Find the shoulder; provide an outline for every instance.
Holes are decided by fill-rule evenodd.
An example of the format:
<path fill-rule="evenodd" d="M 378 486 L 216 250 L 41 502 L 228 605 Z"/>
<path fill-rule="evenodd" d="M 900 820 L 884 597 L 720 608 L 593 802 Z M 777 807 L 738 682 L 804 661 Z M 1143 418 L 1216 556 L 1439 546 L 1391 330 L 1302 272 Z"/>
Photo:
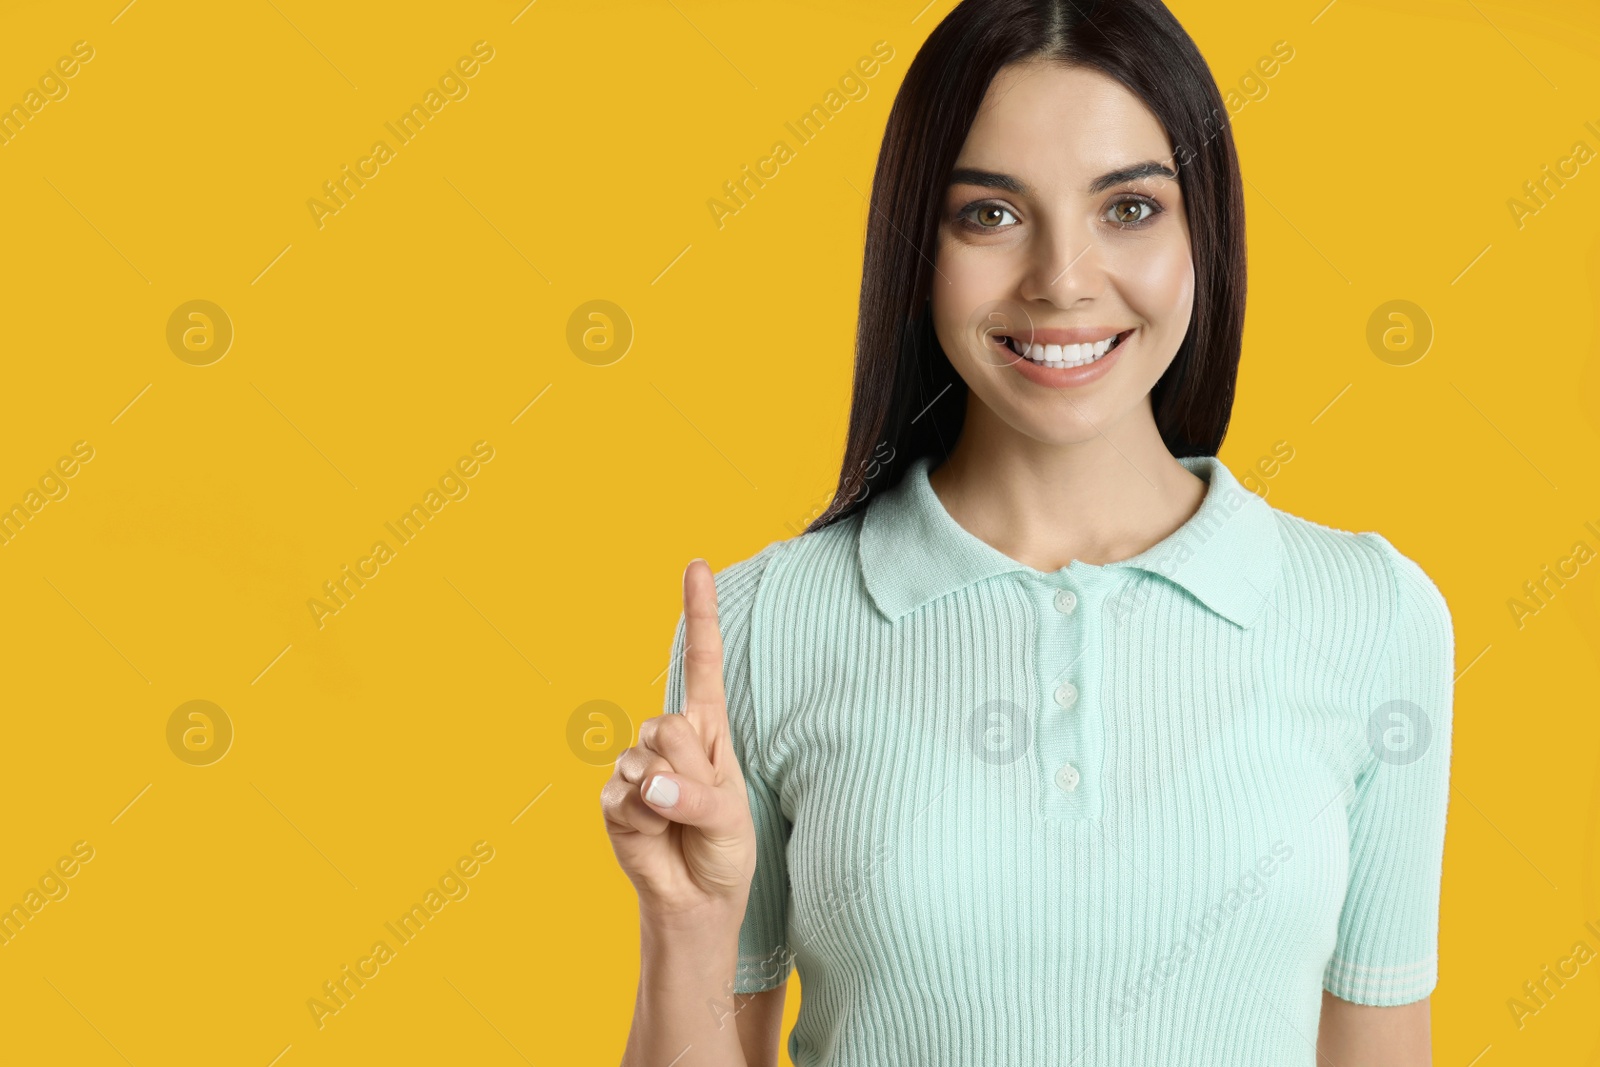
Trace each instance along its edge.
<path fill-rule="evenodd" d="M 1330 526 L 1269 506 L 1280 533 L 1285 579 L 1306 592 L 1315 603 L 1326 604 L 1331 597 L 1362 614 L 1384 620 L 1389 629 L 1407 625 L 1448 633 L 1452 626 L 1449 607 L 1441 590 L 1416 560 L 1399 549 L 1386 536 L 1374 531 L 1352 531 Z"/>
<path fill-rule="evenodd" d="M 759 592 L 769 566 L 783 551 L 787 541 L 775 539 L 755 553 L 713 570 L 719 617 L 724 624 L 741 615 L 747 615 Z"/>
<path fill-rule="evenodd" d="M 753 554 L 713 571 L 717 589 L 719 616 L 725 625 L 747 620 L 762 606 L 776 599 L 803 606 L 827 601 L 835 585 L 853 583 L 858 570 L 857 541 L 863 511 L 858 511 L 823 528 L 772 541 Z"/>
<path fill-rule="evenodd" d="M 782 746 L 768 752 L 761 739 L 776 736 L 780 709 L 788 705 L 788 684 L 814 674 L 815 659 L 838 631 L 836 609 L 860 590 L 857 544 L 860 511 L 823 528 L 770 542 L 752 554 L 714 571 L 719 623 L 730 673 L 727 677 L 730 717 L 736 739 L 744 738 L 740 762 L 760 775 L 775 775 L 782 764 Z M 680 614 L 678 642 L 682 642 L 684 619 Z"/>

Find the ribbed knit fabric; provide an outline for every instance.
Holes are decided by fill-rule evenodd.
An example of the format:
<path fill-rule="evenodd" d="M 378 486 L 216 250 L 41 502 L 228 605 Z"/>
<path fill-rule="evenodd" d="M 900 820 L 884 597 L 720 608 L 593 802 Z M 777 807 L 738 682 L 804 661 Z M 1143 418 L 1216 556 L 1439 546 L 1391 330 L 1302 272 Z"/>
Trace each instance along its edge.
<path fill-rule="evenodd" d="M 825 529 L 776 542 L 716 573 L 730 723 L 758 834 L 758 860 L 740 939 L 736 991 L 771 989 L 797 965 L 804 994 L 787 1049 L 798 1067 L 930 1067 L 934 1065 L 1314 1067 L 1322 988 L 1357 1004 L 1394 1005 L 1422 999 L 1435 988 L 1440 879 L 1450 763 L 1454 642 L 1448 605 L 1425 573 L 1378 534 L 1338 531 L 1283 512 L 1243 487 L 1215 456 L 1180 460 L 1209 485 L 1199 512 L 1168 538 L 1130 560 L 1041 572 L 1009 558 L 958 526 L 931 489 L 925 457 L 862 511 Z M 682 617 L 671 654 L 665 710 L 682 710 Z"/>

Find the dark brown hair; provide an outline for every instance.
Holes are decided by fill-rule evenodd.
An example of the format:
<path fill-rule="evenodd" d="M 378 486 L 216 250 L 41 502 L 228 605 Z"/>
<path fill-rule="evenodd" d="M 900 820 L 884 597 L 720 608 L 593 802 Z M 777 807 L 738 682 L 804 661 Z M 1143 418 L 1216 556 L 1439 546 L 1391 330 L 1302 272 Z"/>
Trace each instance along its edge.
<path fill-rule="evenodd" d="M 935 337 L 929 303 L 934 254 L 948 178 L 993 76 L 1010 63 L 1039 58 L 1095 69 L 1122 84 L 1152 111 L 1174 146 L 1173 161 L 1186 207 L 1195 272 L 1194 314 L 1173 362 L 1150 392 L 1154 417 L 1164 442 L 1174 456 L 1215 455 L 1230 417 L 1241 347 L 1246 287 L 1244 208 L 1238 161 L 1223 100 L 1196 44 L 1160 0 L 962 0 L 923 42 L 894 98 L 874 176 L 866 235 L 849 428 L 838 485 L 829 507 L 807 526 L 807 533 L 838 521 L 862 507 L 870 495 L 896 484 L 912 460 L 929 453 L 942 463 L 959 434 L 968 391 Z"/>

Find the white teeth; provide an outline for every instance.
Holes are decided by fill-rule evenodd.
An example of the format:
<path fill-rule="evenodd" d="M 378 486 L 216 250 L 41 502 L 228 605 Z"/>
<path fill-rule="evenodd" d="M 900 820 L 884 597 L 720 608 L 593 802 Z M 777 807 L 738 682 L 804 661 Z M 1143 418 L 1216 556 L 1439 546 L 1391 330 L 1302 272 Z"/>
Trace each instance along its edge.
<path fill-rule="evenodd" d="M 1028 344 L 1019 339 L 1011 338 L 1011 346 L 1035 363 L 1054 368 L 1063 368 L 1081 366 L 1098 360 L 1117 342 L 1114 336 L 1097 342 L 1077 345 L 1046 345 Z"/>

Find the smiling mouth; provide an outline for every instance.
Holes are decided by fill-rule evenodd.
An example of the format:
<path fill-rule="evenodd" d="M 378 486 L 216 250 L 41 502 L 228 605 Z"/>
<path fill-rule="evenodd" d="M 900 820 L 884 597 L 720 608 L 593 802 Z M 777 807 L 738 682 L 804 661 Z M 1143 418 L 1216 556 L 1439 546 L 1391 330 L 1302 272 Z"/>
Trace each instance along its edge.
<path fill-rule="evenodd" d="M 1052 368 L 1069 368 L 1083 366 L 1096 362 L 1118 347 L 1134 331 L 1130 329 L 1096 342 L 1082 344 L 1052 345 L 1033 344 L 1007 335 L 994 335 L 997 343 L 1003 346 L 1016 356 L 1027 359 L 1036 365 Z"/>

